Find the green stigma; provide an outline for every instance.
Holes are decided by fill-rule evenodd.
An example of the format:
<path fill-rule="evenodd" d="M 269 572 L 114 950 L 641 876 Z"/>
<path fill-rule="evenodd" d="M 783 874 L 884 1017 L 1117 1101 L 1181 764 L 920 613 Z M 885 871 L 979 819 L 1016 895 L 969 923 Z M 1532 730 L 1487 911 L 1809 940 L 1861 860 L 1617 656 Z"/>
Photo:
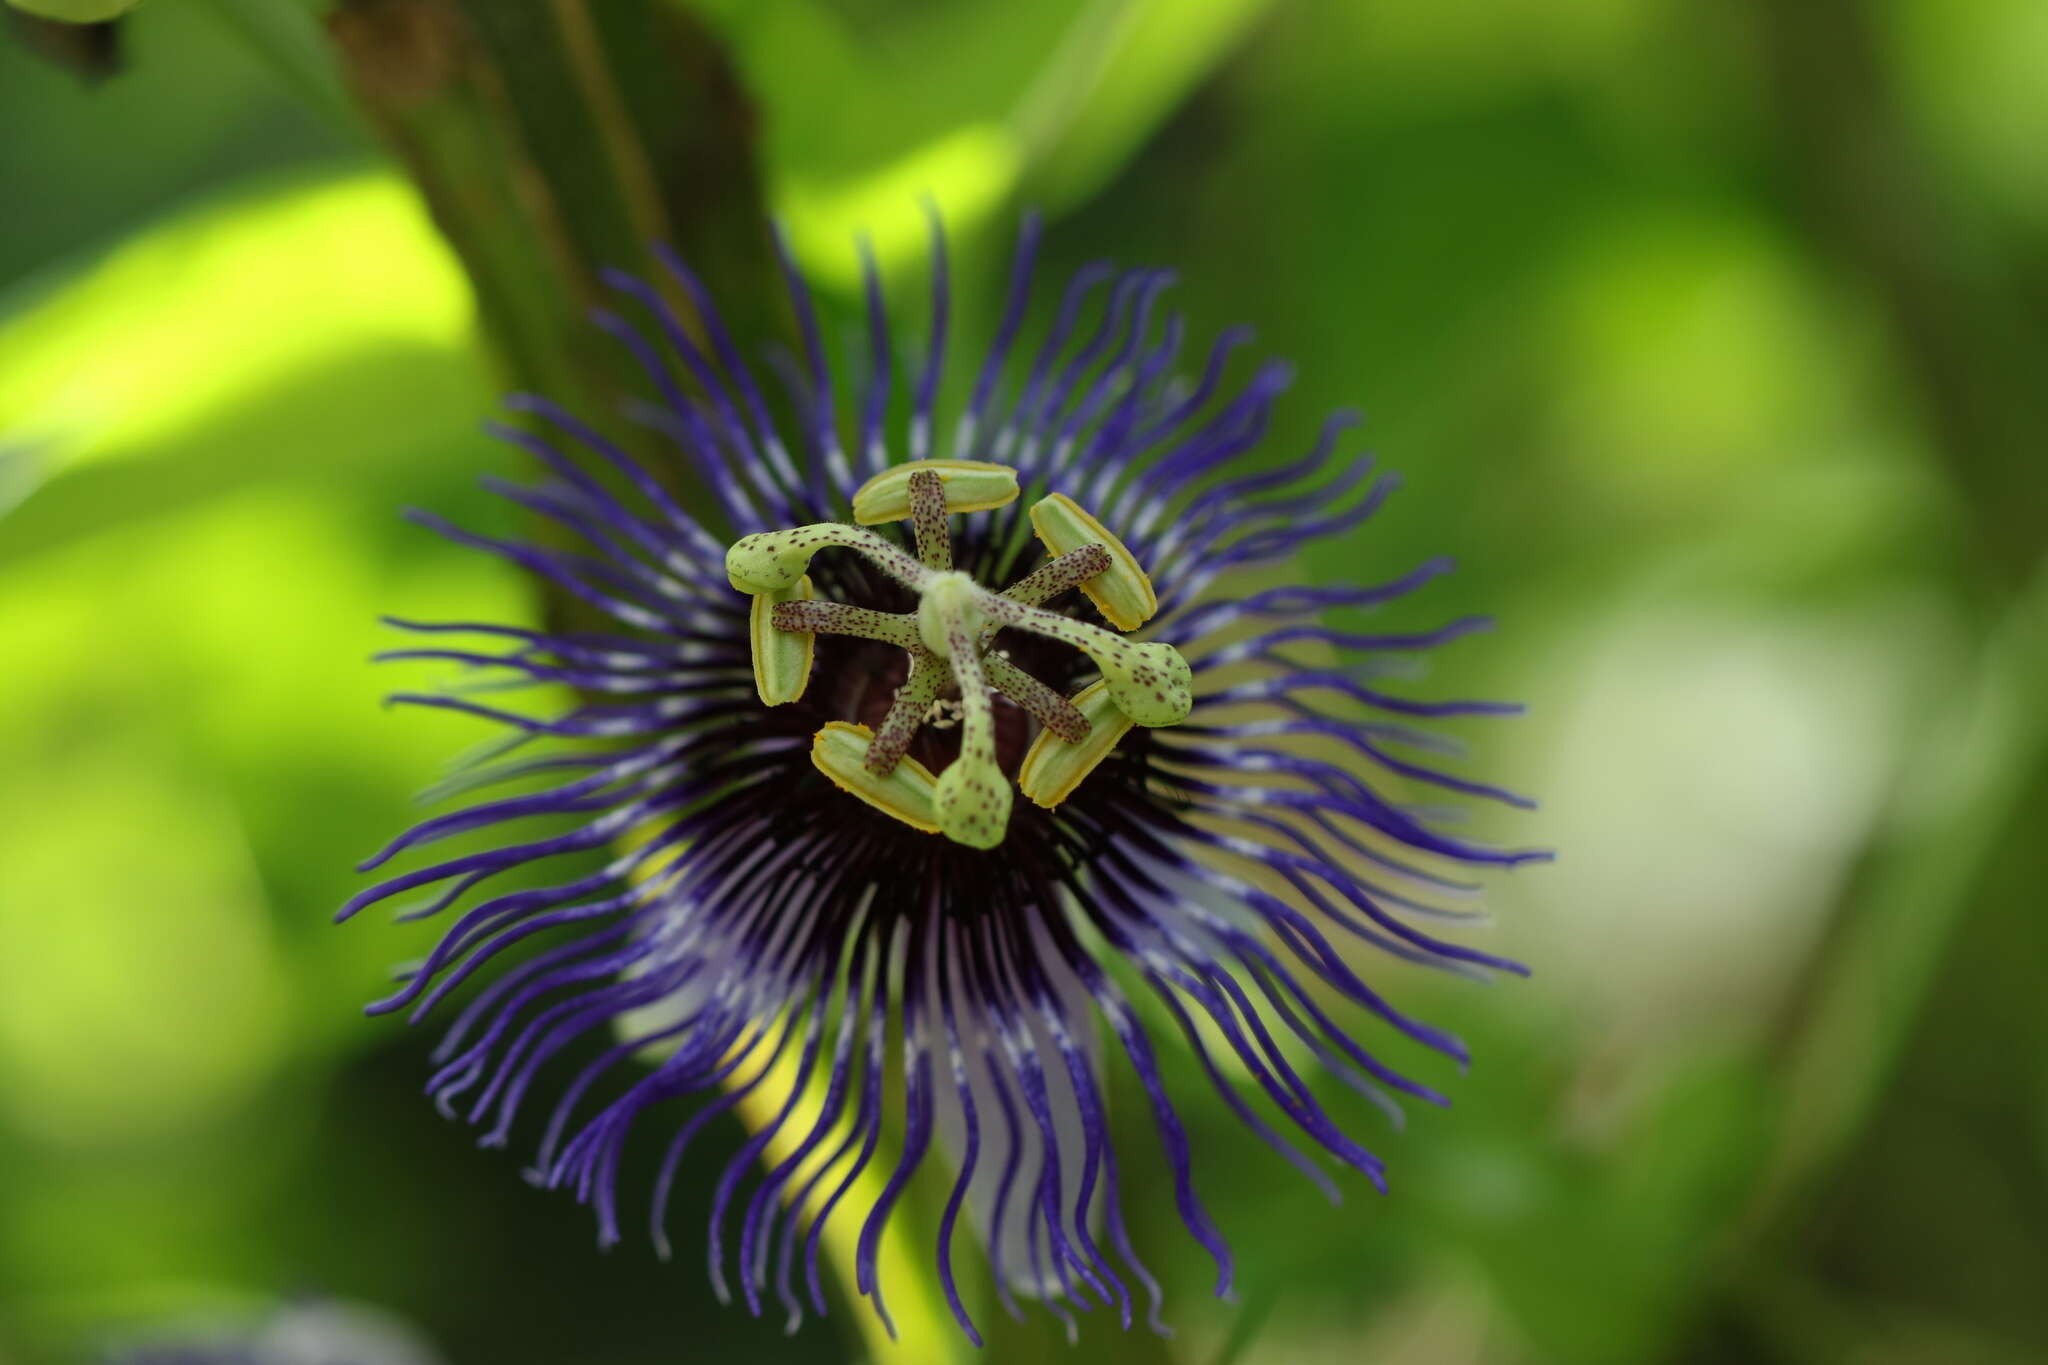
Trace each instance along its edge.
<path fill-rule="evenodd" d="M 909 654 L 909 672 L 877 730 L 835 721 L 817 733 L 813 762 L 842 789 L 913 827 L 983 850 L 1002 844 L 1014 793 L 996 758 L 994 696 L 999 692 L 1036 719 L 1042 729 L 1026 762 L 1026 792 L 1041 805 L 1057 805 L 1104 759 L 1130 725 L 1169 726 L 1184 720 L 1192 708 L 1192 671 L 1177 649 L 1165 643 L 1143 643 L 1042 608 L 1041 603 L 1070 588 L 1080 588 L 1121 631 L 1135 630 L 1157 607 L 1150 580 L 1124 545 L 1066 496 L 1054 493 L 1032 507 L 1033 526 L 1053 557 L 1007 590 L 994 593 L 953 567 L 948 518 L 954 513 L 1004 507 L 1020 494 L 1014 472 L 997 465 L 935 460 L 898 465 L 869 481 L 852 499 L 858 524 L 822 523 L 746 536 L 729 547 L 725 566 L 734 588 L 755 597 L 753 643 L 761 699 L 771 705 L 797 700 L 805 690 L 816 634 L 850 635 L 894 645 Z M 851 549 L 918 595 L 915 613 L 890 613 L 814 598 L 805 575 L 816 552 L 829 547 Z M 1064 642 L 1088 655 L 1103 676 L 1072 698 L 1064 697 L 990 648 L 1003 626 Z M 956 690 L 961 754 L 935 778 L 906 752 L 949 689 Z M 866 526 L 888 520 L 912 522 L 915 556 Z"/>

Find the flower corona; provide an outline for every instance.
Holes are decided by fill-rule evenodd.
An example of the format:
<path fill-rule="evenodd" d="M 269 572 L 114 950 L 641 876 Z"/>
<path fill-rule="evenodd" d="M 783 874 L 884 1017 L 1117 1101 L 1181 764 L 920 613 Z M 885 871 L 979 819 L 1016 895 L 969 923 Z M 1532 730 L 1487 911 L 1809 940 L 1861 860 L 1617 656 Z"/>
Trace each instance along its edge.
<path fill-rule="evenodd" d="M 665 253 L 663 287 L 614 271 L 607 281 L 640 315 L 598 314 L 661 399 L 628 412 L 675 455 L 660 471 L 546 398 L 512 400 L 537 426 L 497 428 L 547 471 L 537 484 L 495 486 L 558 532 L 528 543 L 420 520 L 530 572 L 572 609 L 557 626 L 396 622 L 409 632 L 502 641 L 503 651 L 429 645 L 392 654 L 481 670 L 486 683 L 574 689 L 556 714 L 528 716 L 464 686 L 399 696 L 507 726 L 508 738 L 446 789 L 513 788 L 426 820 L 365 864 L 368 870 L 447 838 L 467 845 L 365 889 L 341 913 L 424 890 L 409 916 L 455 920 L 376 1011 L 426 1016 L 467 992 L 439 1047 L 431 1094 L 500 1145 L 536 1105 L 533 1177 L 592 1204 L 604 1243 L 621 1239 L 621 1152 L 639 1134 L 659 1147 L 649 1231 L 666 1255 L 668 1198 L 696 1134 L 742 1105 L 753 1130 L 717 1175 L 704 1247 L 719 1294 L 824 1312 L 819 1246 L 832 1218 L 854 1218 L 852 1284 L 889 1321 L 876 1248 L 916 1171 L 938 1161 L 950 1191 L 937 1218 L 937 1276 L 963 1332 L 982 1339 L 953 1267 L 963 1218 L 985 1250 L 995 1299 L 1014 1315 L 1032 1300 L 1068 1325 L 1090 1308 L 1159 1325 L 1163 1294 L 1125 1220 L 1120 1142 L 1110 1137 L 1111 1040 L 1157 1141 L 1177 1214 L 1230 1286 L 1232 1256 L 1198 1194 L 1198 1159 L 1152 1036 L 1176 1033 L 1224 1107 L 1334 1200 L 1326 1159 L 1381 1184 L 1383 1163 L 1346 1132 L 1309 1078 L 1317 1073 L 1398 1117 L 1395 1096 L 1442 1100 L 1354 1037 L 1345 1010 L 1462 1062 L 1457 1039 L 1404 1013 L 1365 980 L 1356 948 L 1473 977 L 1521 967 L 1433 930 L 1478 918 L 1470 869 L 1545 857 L 1464 838 L 1407 791 L 1417 785 L 1520 806 L 1524 798 L 1445 769 L 1434 718 L 1513 712 L 1497 702 L 1420 700 L 1381 685 L 1389 664 L 1485 626 L 1469 616 L 1420 632 L 1366 632 L 1352 619 L 1408 597 L 1449 567 L 1434 559 L 1374 583 L 1286 586 L 1310 547 L 1363 526 L 1394 486 L 1338 447 L 1349 418 L 1332 418 L 1307 454 L 1277 463 L 1254 455 L 1289 371 L 1273 362 L 1226 384 L 1243 332 L 1225 333 L 1193 376 L 1177 374 L 1184 324 L 1161 311 L 1166 272 L 1087 267 L 1071 281 L 1025 357 L 1039 229 L 1027 219 L 991 350 L 964 379 L 947 450 L 937 449 L 949 303 L 945 241 L 934 225 L 929 340 L 906 385 L 877 272 L 865 263 L 869 334 L 858 401 L 843 408 L 812 293 L 782 254 L 799 354 L 772 400 L 693 272 Z"/>

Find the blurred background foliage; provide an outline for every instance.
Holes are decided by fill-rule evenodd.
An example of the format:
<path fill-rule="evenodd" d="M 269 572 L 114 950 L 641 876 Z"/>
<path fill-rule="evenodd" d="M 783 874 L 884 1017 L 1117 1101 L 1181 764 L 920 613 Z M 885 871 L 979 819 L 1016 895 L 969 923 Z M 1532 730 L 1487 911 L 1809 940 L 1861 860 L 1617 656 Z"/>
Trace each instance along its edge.
<path fill-rule="evenodd" d="M 1475 765 L 1545 797 L 1543 812 L 1485 828 L 1564 855 L 1498 889 L 1498 943 L 1536 965 L 1534 981 L 1489 992 L 1381 970 L 1404 1002 L 1469 1036 L 1479 1059 L 1448 1113 L 1417 1113 L 1404 1133 L 1350 1114 L 1392 1164 L 1396 1192 L 1328 1208 L 1213 1105 L 1188 1104 L 1204 1191 L 1242 1255 L 1242 1303 L 1220 1306 L 1158 1192 L 1137 1186 L 1139 1237 L 1174 1290 L 1169 1344 L 1091 1326 L 1073 1353 L 1040 1328 L 997 1331 L 991 1358 L 1313 1362 L 2012 1362 L 2048 1360 L 2048 787 L 2043 552 L 2048 546 L 2048 7 L 2035 0 L 1456 0 L 707 0 L 691 5 L 753 98 L 767 195 L 849 328 L 857 228 L 917 298 L 918 195 L 935 194 L 956 231 L 963 333 L 982 338 L 1017 208 L 1046 206 L 1059 265 L 1104 255 L 1174 265 L 1197 336 L 1246 319 L 1301 371 L 1268 455 L 1300 450 L 1328 408 L 1362 405 L 1370 445 L 1409 479 L 1394 511 L 1313 563 L 1319 578 L 1382 576 L 1444 551 L 1463 569 L 1412 615 L 1492 610 L 1504 628 L 1439 660 L 1433 686 L 1530 701 L 1528 719 L 1471 731 Z M 80 69 L 17 18 L 0 54 L 0 1006 L 0 1358 L 73 1361 L 109 1332 L 192 1312 L 247 1312 L 306 1289 L 378 1304 L 414 1321 L 454 1361 L 845 1360 L 871 1349 L 842 1310 L 794 1338 L 714 1303 L 692 1256 L 663 1267 L 636 1241 L 600 1256 L 585 1211 L 535 1190 L 418 1099 L 428 1038 L 362 1020 L 358 1007 L 420 938 L 327 919 L 432 769 L 480 736 L 457 717 L 379 709 L 377 614 L 517 619 L 533 607 L 509 573 L 397 522 L 401 504 L 506 527 L 473 479 L 517 464 L 476 432 L 500 385 L 456 262 L 359 116 L 312 0 L 154 0 Z"/>

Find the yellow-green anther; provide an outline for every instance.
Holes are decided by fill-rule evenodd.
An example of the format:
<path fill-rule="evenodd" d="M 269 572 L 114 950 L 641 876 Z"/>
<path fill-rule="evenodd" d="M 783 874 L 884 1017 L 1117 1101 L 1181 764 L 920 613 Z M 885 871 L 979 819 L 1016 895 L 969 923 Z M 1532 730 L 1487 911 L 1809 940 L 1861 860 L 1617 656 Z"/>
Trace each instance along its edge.
<path fill-rule="evenodd" d="M 866 759 L 868 772 L 886 777 L 907 751 L 932 704 L 953 676 L 947 663 L 913 642 L 911 668 L 906 682 L 897 689 L 890 708 L 876 732 Z"/>
<path fill-rule="evenodd" d="M 819 523 L 792 529 L 751 534 L 734 543 L 726 553 L 728 579 L 737 590 L 755 595 L 791 586 L 804 574 L 816 552 L 831 545 L 855 549 L 885 572 L 915 589 L 921 589 L 931 573 L 918 561 L 875 532 L 840 523 Z"/>
<path fill-rule="evenodd" d="M 1136 724 L 1152 727 L 1174 725 L 1185 719 L 1192 708 L 1192 671 L 1177 649 L 1168 643 L 1136 643 L 1087 623 L 989 594 L 982 599 L 991 620 L 1064 642 L 1088 654 L 1100 669 L 1113 701 Z"/>
<path fill-rule="evenodd" d="M 867 769 L 865 760 L 874 735 L 864 726 L 834 720 L 815 733 L 811 754 L 814 765 L 841 789 L 923 833 L 939 833 L 940 827 L 934 816 L 935 779 L 923 765 L 907 757 L 895 764 L 887 775 L 878 776 Z"/>
<path fill-rule="evenodd" d="M 987 655 L 982 660 L 990 685 L 1010 699 L 1039 722 L 1042 727 L 1070 743 L 1077 743 L 1087 735 L 1087 723 L 1070 702 L 1051 688 L 1000 655 Z"/>
<path fill-rule="evenodd" d="M 987 510 L 1007 505 L 1020 495 L 1015 470 L 1001 465 L 971 461 L 937 459 L 911 462 L 891 467 L 867 481 L 853 496 L 854 520 L 865 526 L 906 519 L 912 515 L 910 487 L 912 476 L 923 471 L 936 475 L 943 487 L 946 512 L 957 513 Z"/>
<path fill-rule="evenodd" d="M 917 614 L 918 631 L 925 648 L 943 658 L 954 654 L 956 638 L 965 639 L 967 652 L 973 652 L 985 620 L 981 600 L 989 596 L 965 573 L 954 571 L 932 576 L 923 590 Z"/>
<path fill-rule="evenodd" d="M 1081 782 L 1108 756 L 1133 724 L 1110 697 L 1106 683 L 1100 680 L 1077 693 L 1070 701 L 1084 718 L 1085 734 L 1079 742 L 1069 742 L 1048 730 L 1040 733 L 1024 758 L 1018 776 L 1019 787 L 1029 800 L 1050 810 L 1068 798 Z"/>
<path fill-rule="evenodd" d="M 750 613 L 750 640 L 754 676 L 758 694 L 764 705 L 775 706 L 799 700 L 807 687 L 813 661 L 815 638 L 811 633 L 799 633 L 777 628 L 775 613 L 780 608 L 813 597 L 813 581 L 807 575 L 792 587 L 754 596 Z"/>
<path fill-rule="evenodd" d="M 1104 547 L 1112 562 L 1106 570 L 1080 583 L 1079 587 L 1116 628 L 1128 632 L 1136 629 L 1157 611 L 1157 598 L 1149 577 L 1120 539 L 1104 528 L 1095 518 L 1063 494 L 1055 493 L 1033 504 L 1030 514 L 1035 532 L 1053 555 L 1060 556 L 1092 543 Z"/>

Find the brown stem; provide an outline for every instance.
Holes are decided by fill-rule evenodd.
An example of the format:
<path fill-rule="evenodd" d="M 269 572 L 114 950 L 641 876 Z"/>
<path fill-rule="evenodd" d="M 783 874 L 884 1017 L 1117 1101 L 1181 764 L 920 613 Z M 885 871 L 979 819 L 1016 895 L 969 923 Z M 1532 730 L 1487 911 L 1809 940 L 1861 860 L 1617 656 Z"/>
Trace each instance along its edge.
<path fill-rule="evenodd" d="M 656 282 L 693 331 L 695 315 L 649 254 L 657 242 L 671 246 L 713 285 L 742 350 L 752 353 L 778 327 L 777 287 L 754 151 L 755 117 L 723 52 L 681 6 L 642 0 L 343 0 L 328 20 L 353 95 L 405 165 L 474 285 L 485 333 L 512 383 L 544 393 L 607 426 L 621 402 L 653 396 L 618 343 L 587 323 L 593 306 L 611 307 L 637 322 L 638 305 L 602 285 L 601 270 L 616 266 Z M 663 440 L 620 429 L 613 433 L 657 467 L 675 462 Z"/>

